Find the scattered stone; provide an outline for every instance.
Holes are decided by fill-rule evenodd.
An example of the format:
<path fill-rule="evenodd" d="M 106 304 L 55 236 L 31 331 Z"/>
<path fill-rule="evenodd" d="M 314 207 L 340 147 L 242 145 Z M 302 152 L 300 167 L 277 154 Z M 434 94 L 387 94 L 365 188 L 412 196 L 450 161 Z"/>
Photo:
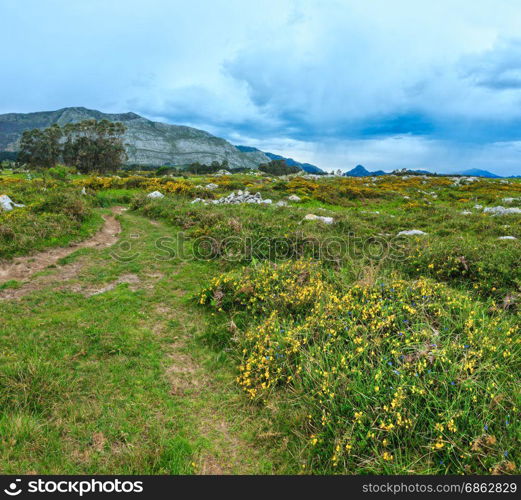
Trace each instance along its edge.
<path fill-rule="evenodd" d="M 81 195 L 87 195 L 86 189 L 85 186 L 84 186 L 81 191 Z"/>
<path fill-rule="evenodd" d="M 515 198 L 509 197 L 511 198 L 504 198 L 501 200 L 505 203 L 511 203 L 515 201 L 521 200 L 521 198 Z"/>
<path fill-rule="evenodd" d="M 316 221 L 317 220 L 329 225 L 334 223 L 334 219 L 331 217 L 322 216 L 318 216 L 313 214 L 307 214 L 304 218 L 304 220 Z"/>
<path fill-rule="evenodd" d="M 483 208 L 483 206 L 479 204 L 475 204 L 477 205 L 474 205 L 474 209 L 479 210 Z"/>
<path fill-rule="evenodd" d="M 497 239 L 501 240 L 517 240 L 517 238 L 513 236 L 502 236 Z"/>
<path fill-rule="evenodd" d="M 408 236 L 422 235 L 426 235 L 429 233 L 426 233 L 420 230 L 406 230 L 398 233 L 397 236 L 403 236 L 401 235 Z"/>
<path fill-rule="evenodd" d="M 23 207 L 26 205 L 14 203 L 9 196 L 5 195 L 0 195 L 0 208 L 5 211 L 10 211 L 14 209 L 12 208 L 19 207 Z"/>
<path fill-rule="evenodd" d="M 293 194 L 289 196 L 288 195 L 288 200 L 294 202 L 300 202 L 301 200 L 302 199 L 298 196 L 294 194 Z"/>
<path fill-rule="evenodd" d="M 483 209 L 484 213 L 489 213 L 493 215 L 504 215 L 517 214 L 521 214 L 521 208 L 514 207 L 512 208 L 506 208 L 502 206 L 498 206 L 494 207 L 487 207 Z"/>
<path fill-rule="evenodd" d="M 210 190 L 214 190 L 218 188 L 218 185 L 217 185 L 213 183 L 210 183 L 205 186 L 205 189 Z"/>
<path fill-rule="evenodd" d="M 475 177 L 454 177 L 452 178 L 453 182 L 453 187 L 458 187 L 462 185 L 473 183 L 478 181 L 479 179 Z"/>
<path fill-rule="evenodd" d="M 146 196 L 149 198 L 156 199 L 164 198 L 164 196 L 161 192 L 157 191 L 155 191 L 150 193 Z"/>
<path fill-rule="evenodd" d="M 218 171 L 213 175 L 217 176 L 230 175 L 232 175 L 231 172 L 228 171 L 224 169 L 222 169 Z"/>
<path fill-rule="evenodd" d="M 286 201 L 282 200 L 281 200 L 275 204 L 277 205 L 275 206 L 281 207 L 285 207 L 289 204 Z"/>
<path fill-rule="evenodd" d="M 215 200 L 206 200 L 199 198 L 192 200 L 192 204 L 196 203 L 211 204 L 239 204 L 243 203 L 258 204 L 271 204 L 273 200 L 269 199 L 263 199 L 259 191 L 254 195 L 247 190 L 245 191 L 238 191 L 237 194 L 233 192 L 226 196 Z"/>
<path fill-rule="evenodd" d="M 471 215 L 472 213 L 471 211 L 465 210 L 460 213 L 463 215 Z"/>

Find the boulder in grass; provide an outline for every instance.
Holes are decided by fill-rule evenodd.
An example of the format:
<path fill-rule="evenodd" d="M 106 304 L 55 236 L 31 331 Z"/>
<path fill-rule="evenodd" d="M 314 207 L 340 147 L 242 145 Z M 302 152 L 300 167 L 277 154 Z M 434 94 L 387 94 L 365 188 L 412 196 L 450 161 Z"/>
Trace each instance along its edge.
<path fill-rule="evenodd" d="M 247 190 L 244 191 L 240 190 L 237 193 L 233 192 L 226 196 L 218 199 L 212 200 L 205 200 L 197 198 L 191 202 L 194 203 L 209 203 L 218 205 L 225 204 L 240 204 L 244 203 L 251 204 L 271 204 L 273 200 L 269 199 L 262 199 L 261 193 L 259 191 L 254 195 Z"/>
<path fill-rule="evenodd" d="M 14 203 L 9 196 L 5 195 L 0 195 L 0 209 L 6 211 L 10 211 L 14 209 L 12 208 L 19 207 L 23 207 L 26 205 Z"/>
<path fill-rule="evenodd" d="M 214 190 L 218 188 L 219 187 L 218 185 L 213 183 L 210 183 L 205 186 L 205 189 L 210 190 Z"/>
<path fill-rule="evenodd" d="M 517 240 L 517 238 L 513 236 L 502 236 L 497 239 L 501 240 Z"/>
<path fill-rule="evenodd" d="M 157 191 L 155 191 L 150 193 L 146 196 L 149 198 L 156 199 L 164 198 L 164 196 L 161 192 Z"/>
<path fill-rule="evenodd" d="M 288 197 L 289 202 L 290 201 L 295 202 L 300 202 L 301 200 L 301 198 L 297 195 L 293 194 Z"/>
<path fill-rule="evenodd" d="M 313 221 L 320 221 L 324 223 L 329 225 L 334 223 L 334 219 L 331 217 L 322 216 L 318 216 L 313 214 L 307 214 L 304 218 L 304 220 Z"/>
<path fill-rule="evenodd" d="M 425 232 L 420 230 L 403 230 L 405 231 L 401 231 L 396 235 L 399 236 L 417 236 L 425 235 L 429 234 Z"/>
<path fill-rule="evenodd" d="M 521 208 L 514 207 L 512 208 L 506 208 L 502 206 L 498 206 L 494 207 L 488 207 L 484 208 L 483 212 L 485 213 L 489 213 L 493 215 L 502 215 L 521 214 Z"/>

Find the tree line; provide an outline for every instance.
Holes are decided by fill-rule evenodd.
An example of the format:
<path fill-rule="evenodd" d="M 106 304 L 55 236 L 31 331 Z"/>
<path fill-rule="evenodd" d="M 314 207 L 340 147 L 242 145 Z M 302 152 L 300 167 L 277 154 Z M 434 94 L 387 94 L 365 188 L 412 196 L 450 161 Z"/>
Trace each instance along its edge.
<path fill-rule="evenodd" d="M 82 173 L 98 172 L 102 173 L 113 172 L 121 168 L 127 157 L 123 142 L 123 138 L 126 128 L 122 123 L 105 120 L 87 120 L 77 123 L 71 123 L 61 126 L 56 124 L 44 129 L 36 129 L 24 131 L 20 141 L 20 148 L 17 161 L 27 164 L 31 168 L 50 168 L 60 163 L 75 167 Z"/>
<path fill-rule="evenodd" d="M 274 176 L 279 176 L 288 175 L 301 172 L 303 170 L 299 167 L 287 164 L 285 160 L 281 159 L 277 159 L 264 164 L 259 165 L 258 169 L 261 171 Z"/>

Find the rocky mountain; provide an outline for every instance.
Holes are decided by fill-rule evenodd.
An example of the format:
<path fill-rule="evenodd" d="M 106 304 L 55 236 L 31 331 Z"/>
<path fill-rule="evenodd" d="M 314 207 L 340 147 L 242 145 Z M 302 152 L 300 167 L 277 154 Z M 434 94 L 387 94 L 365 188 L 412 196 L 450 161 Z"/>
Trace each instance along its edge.
<path fill-rule="evenodd" d="M 360 177 L 385 175 L 386 173 L 383 171 L 378 171 L 372 172 L 368 171 L 365 167 L 361 165 L 357 165 L 356 167 L 351 170 L 344 173 L 343 175 L 346 176 Z"/>
<path fill-rule="evenodd" d="M 124 139 L 127 151 L 129 164 L 157 166 L 166 165 L 185 165 L 196 162 L 209 165 L 213 161 L 228 161 L 230 168 L 256 168 L 259 164 L 269 162 L 269 158 L 261 152 L 247 153 L 241 151 L 225 140 L 198 129 L 190 127 L 166 124 L 149 120 L 134 113 L 108 114 L 82 107 L 70 107 L 54 111 L 29 113 L 12 113 L 0 115 L 0 151 L 12 152 L 17 150 L 19 139 L 25 129 L 44 128 L 54 124 L 62 125 L 89 119 L 116 121 L 124 123 L 127 129 Z"/>
<path fill-rule="evenodd" d="M 308 163 L 302 163 L 295 160 L 291 158 L 287 158 L 280 155 L 275 154 L 268 152 L 264 152 L 254 147 L 238 145 L 237 148 L 241 151 L 248 154 L 254 154 L 258 153 L 262 154 L 266 156 L 271 160 L 284 160 L 288 166 L 296 166 L 300 168 L 304 171 L 308 173 L 317 174 L 326 174 L 323 170 L 316 166 Z"/>
<path fill-rule="evenodd" d="M 497 178 L 500 178 L 501 176 L 495 174 L 485 170 L 473 168 L 474 169 L 470 169 L 462 171 L 456 173 L 456 175 L 470 176 L 475 177 Z"/>

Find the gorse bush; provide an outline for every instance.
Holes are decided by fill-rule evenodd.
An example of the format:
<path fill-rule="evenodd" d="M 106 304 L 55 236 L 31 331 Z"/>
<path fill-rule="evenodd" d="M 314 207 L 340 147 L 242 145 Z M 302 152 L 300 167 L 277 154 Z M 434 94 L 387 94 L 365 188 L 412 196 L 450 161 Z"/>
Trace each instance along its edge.
<path fill-rule="evenodd" d="M 519 249 L 511 245 L 512 241 L 497 241 L 483 240 L 476 237 L 470 239 L 451 242 L 444 240 L 421 242 L 411 250 L 401 267 L 408 276 L 427 276 L 439 281 L 446 282 L 463 289 L 472 289 L 484 296 L 489 296 L 501 298 L 507 294 L 521 290 L 521 268 L 519 264 Z"/>
<path fill-rule="evenodd" d="M 246 309 L 251 319 L 242 331 L 235 332 L 232 343 L 239 362 L 238 382 L 252 399 L 265 402 L 287 400 L 287 406 L 297 409 L 294 432 L 307 469 L 316 472 L 399 473 L 471 473 L 514 472 L 518 451 L 519 424 L 515 418 L 519 403 L 514 398 L 519 370 L 520 330 L 519 318 L 491 313 L 486 307 L 443 285 L 426 279 L 411 281 L 395 279 L 343 289 L 322 273 L 317 265 L 302 260 L 280 265 L 263 264 L 252 270 L 220 276 L 201 292 L 199 301 L 233 316 Z"/>
<path fill-rule="evenodd" d="M 26 206 L 7 212 L 0 210 L 0 258 L 7 258 L 17 255 L 21 255 L 50 246 L 64 245 L 75 239 L 86 237 L 99 227 L 102 221 L 100 216 L 93 213 L 89 200 L 82 196 L 77 188 L 55 181 L 46 182 L 41 180 L 29 181 L 17 180 L 0 183 L 0 188 L 14 200 Z"/>
<path fill-rule="evenodd" d="M 83 221 L 91 214 L 91 210 L 86 201 L 75 193 L 59 191 L 61 192 L 53 192 L 46 197 L 41 201 L 31 205 L 31 211 L 37 214 L 44 213 L 61 213 L 70 218 L 79 222 Z"/>

